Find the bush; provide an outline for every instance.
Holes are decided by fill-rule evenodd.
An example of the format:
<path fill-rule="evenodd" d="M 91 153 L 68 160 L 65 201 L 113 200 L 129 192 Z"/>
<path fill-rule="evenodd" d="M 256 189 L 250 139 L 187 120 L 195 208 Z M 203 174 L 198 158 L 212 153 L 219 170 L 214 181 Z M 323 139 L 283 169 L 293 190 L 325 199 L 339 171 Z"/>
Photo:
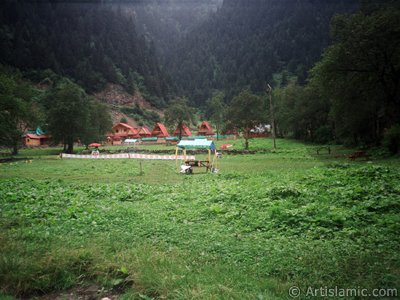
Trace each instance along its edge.
<path fill-rule="evenodd" d="M 396 154 L 400 153 L 400 124 L 397 124 L 393 126 L 388 130 L 387 131 L 384 136 L 384 141 L 383 143 L 384 147 L 388 149 L 392 154 Z"/>
<path fill-rule="evenodd" d="M 331 126 L 325 125 L 327 126 L 322 126 L 318 128 L 315 132 L 314 142 L 322 144 L 325 144 L 333 140 L 334 139 L 333 134 L 333 132 Z"/>

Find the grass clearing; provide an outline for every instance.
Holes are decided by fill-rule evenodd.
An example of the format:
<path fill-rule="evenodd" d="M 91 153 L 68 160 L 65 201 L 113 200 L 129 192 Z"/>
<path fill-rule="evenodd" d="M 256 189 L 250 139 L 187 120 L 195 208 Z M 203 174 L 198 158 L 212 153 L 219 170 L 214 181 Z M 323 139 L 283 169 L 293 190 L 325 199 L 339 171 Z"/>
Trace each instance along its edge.
<path fill-rule="evenodd" d="M 288 299 L 288 287 L 295 285 L 305 290 L 308 286 L 330 286 L 374 288 L 395 288 L 399 287 L 400 173 L 398 160 L 382 161 L 351 161 L 326 155 L 315 155 L 315 146 L 278 139 L 278 150 L 272 151 L 269 140 L 252 140 L 250 146 L 262 153 L 250 155 L 224 155 L 220 162 L 221 173 L 208 175 L 197 169 L 194 176 L 178 175 L 173 161 L 143 161 L 144 175 L 140 175 L 138 160 L 68 160 L 40 154 L 33 156 L 32 163 L 19 162 L 2 164 L 0 168 L 0 254 L 0 290 L 4 295 L 32 297 L 96 283 L 102 290 L 101 295 L 119 295 L 119 299 Z M 234 147 L 241 147 L 241 141 L 234 141 Z M 347 151 L 337 146 L 333 151 Z"/>

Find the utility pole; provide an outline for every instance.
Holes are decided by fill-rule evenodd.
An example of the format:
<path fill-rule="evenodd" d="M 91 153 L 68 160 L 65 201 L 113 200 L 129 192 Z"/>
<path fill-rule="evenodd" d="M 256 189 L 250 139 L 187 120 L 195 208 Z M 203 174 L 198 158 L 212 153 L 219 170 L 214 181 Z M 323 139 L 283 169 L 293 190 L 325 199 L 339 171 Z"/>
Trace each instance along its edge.
<path fill-rule="evenodd" d="M 276 149 L 276 139 L 275 122 L 274 111 L 272 99 L 272 88 L 269 83 L 268 85 L 267 83 L 268 88 L 269 96 L 270 107 L 271 125 L 273 140 L 274 149 Z"/>

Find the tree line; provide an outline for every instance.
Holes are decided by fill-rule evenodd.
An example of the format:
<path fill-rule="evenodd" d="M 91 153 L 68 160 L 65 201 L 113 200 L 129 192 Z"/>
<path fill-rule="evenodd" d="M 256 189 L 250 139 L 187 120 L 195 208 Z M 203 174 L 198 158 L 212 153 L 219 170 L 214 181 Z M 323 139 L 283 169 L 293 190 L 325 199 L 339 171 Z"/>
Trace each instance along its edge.
<path fill-rule="evenodd" d="M 0 146 L 11 148 L 12 154 L 16 155 L 22 144 L 22 137 L 28 130 L 40 126 L 50 135 L 54 145 L 62 144 L 65 152 L 72 153 L 74 145 L 78 140 L 84 145 L 105 140 L 105 134 L 112 126 L 111 118 L 106 105 L 89 96 L 81 87 L 67 78 L 62 77 L 50 72 L 50 76 L 43 79 L 40 84 L 35 85 L 23 77 L 20 71 L 6 67 L 0 65 Z"/>
<path fill-rule="evenodd" d="M 323 143 L 331 141 L 355 145 L 379 145 L 383 142 L 392 144 L 391 148 L 392 152 L 398 152 L 400 140 L 395 141 L 399 131 L 400 121 L 400 11 L 398 5 L 375 9 L 367 5 L 363 10 L 351 15 L 343 15 L 333 18 L 331 25 L 332 45 L 325 49 L 322 58 L 311 70 L 306 85 L 301 85 L 294 79 L 287 85 L 276 89 L 274 95 L 276 99 L 278 114 L 278 129 L 281 134 L 286 135 L 291 134 L 296 138 Z"/>
<path fill-rule="evenodd" d="M 304 83 L 294 73 L 286 72 L 269 80 L 273 86 L 272 94 L 275 110 L 274 129 L 278 135 L 300 139 L 311 142 L 324 143 L 335 142 L 349 145 L 368 146 L 384 145 L 393 153 L 400 152 L 400 10 L 398 4 L 389 3 L 388 5 L 365 5 L 357 13 L 338 15 L 331 20 L 331 45 L 324 50 L 322 57 L 309 71 Z M 216 123 L 235 128 L 243 133 L 248 148 L 248 131 L 259 123 L 266 122 L 272 124 L 271 112 L 268 104 L 266 80 L 260 93 L 254 92 L 249 86 L 231 98 L 227 93 L 215 92 L 207 102 L 206 115 Z"/>

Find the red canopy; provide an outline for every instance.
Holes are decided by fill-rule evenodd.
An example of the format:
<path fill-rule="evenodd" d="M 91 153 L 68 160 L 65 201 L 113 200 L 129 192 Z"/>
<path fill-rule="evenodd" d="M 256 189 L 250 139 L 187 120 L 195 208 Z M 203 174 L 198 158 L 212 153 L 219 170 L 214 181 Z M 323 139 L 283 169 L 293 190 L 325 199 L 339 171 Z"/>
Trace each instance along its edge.
<path fill-rule="evenodd" d="M 92 147 L 99 147 L 102 145 L 98 143 L 92 143 L 87 146 Z"/>

